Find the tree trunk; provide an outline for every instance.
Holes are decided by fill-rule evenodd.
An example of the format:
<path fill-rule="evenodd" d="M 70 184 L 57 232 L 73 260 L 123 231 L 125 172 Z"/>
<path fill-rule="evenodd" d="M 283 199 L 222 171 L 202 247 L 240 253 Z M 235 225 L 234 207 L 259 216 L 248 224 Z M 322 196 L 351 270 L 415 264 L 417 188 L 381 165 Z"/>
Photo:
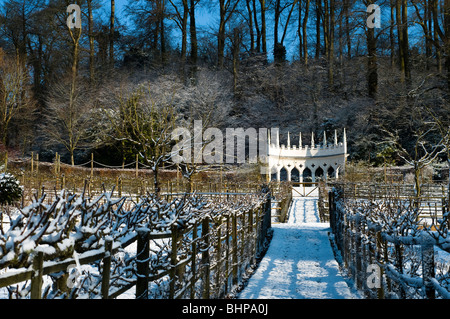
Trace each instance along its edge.
<path fill-rule="evenodd" d="M 240 30 L 237 28 L 234 29 L 233 42 L 233 86 L 234 92 L 236 95 L 237 89 L 238 71 L 239 61 L 240 43 L 241 45 L 240 34 Z"/>
<path fill-rule="evenodd" d="M 88 0 L 87 4 L 88 6 L 88 25 L 89 47 L 89 72 L 90 82 L 93 83 L 94 79 L 94 72 L 95 64 L 94 66 L 95 50 L 94 44 L 93 25 L 93 19 L 92 4 L 92 0 Z"/>
<path fill-rule="evenodd" d="M 73 120 L 76 86 L 76 81 L 78 72 L 79 50 L 79 43 L 82 33 L 82 29 L 72 29 L 74 30 L 69 29 L 69 33 L 73 43 L 73 50 L 72 59 L 73 57 L 71 72 L 71 77 L 72 77 L 69 100 L 69 107 L 68 112 L 70 112 L 69 119 L 68 130 L 70 149 L 72 166 L 74 166 L 74 158 L 73 154 L 76 147 L 75 143 L 75 139 L 73 135 L 74 130 L 78 129 L 74 125 Z"/>
<path fill-rule="evenodd" d="M 432 47 L 431 34 L 431 9 L 430 7 L 431 1 L 425 1 L 424 6 L 424 19 L 423 23 L 425 27 L 424 30 L 425 35 L 426 61 L 426 69 L 429 70 L 431 66 L 430 64 L 431 58 Z"/>
<path fill-rule="evenodd" d="M 164 21 L 165 17 L 165 0 L 160 0 L 157 2 L 158 6 L 158 20 L 160 36 L 160 49 L 161 61 L 163 64 L 165 63 L 167 58 L 166 54 L 166 50 L 165 29 L 165 25 Z"/>
<path fill-rule="evenodd" d="M 281 11 L 280 5 L 281 7 L 281 0 L 276 0 L 274 14 L 274 48 L 279 43 L 278 40 L 278 32 L 279 22 L 281 13 L 280 9 Z"/>
<path fill-rule="evenodd" d="M 351 43 L 350 30 L 350 26 L 349 17 L 350 19 L 349 13 L 350 5 L 349 1 L 351 0 L 345 0 L 344 8 L 345 22 L 345 29 L 347 45 L 347 53 L 348 59 L 351 59 Z"/>
<path fill-rule="evenodd" d="M 449 92 L 450 90 L 450 0 L 445 0 L 444 5 L 444 22 L 445 36 L 444 40 L 445 46 L 446 63 L 447 75 L 447 84 Z"/>
<path fill-rule="evenodd" d="M 330 0 L 329 7 L 330 16 L 329 17 L 330 21 L 329 28 L 328 33 L 329 31 L 328 50 L 329 50 L 328 55 L 329 70 L 328 71 L 328 78 L 330 89 L 334 84 L 334 54 L 335 56 L 334 49 L 334 42 L 335 20 L 335 0 Z"/>
<path fill-rule="evenodd" d="M 256 31 L 256 52 L 260 53 L 261 51 L 261 33 L 259 25 L 257 16 L 256 3 L 257 0 L 252 0 L 253 6 L 254 23 Z"/>
<path fill-rule="evenodd" d="M 303 59 L 303 45 L 302 26 L 302 1 L 300 0 L 298 3 L 298 27 L 297 32 L 299 39 L 299 60 L 302 61 Z"/>
<path fill-rule="evenodd" d="M 438 22 L 438 0 L 429 0 L 433 2 L 432 3 L 431 7 L 433 23 L 433 42 L 435 46 L 436 60 L 437 68 L 439 73 L 441 74 L 442 72 L 441 48 L 439 42 L 440 30 Z"/>
<path fill-rule="evenodd" d="M 225 0 L 221 0 L 219 1 L 220 7 L 220 18 L 218 34 L 218 66 L 221 70 L 224 66 L 224 59 L 225 39 L 225 24 L 226 16 L 225 18 L 226 13 L 225 6 Z"/>
<path fill-rule="evenodd" d="M 114 47 L 115 27 L 115 0 L 111 0 L 111 5 L 110 24 L 110 32 L 109 43 L 110 63 L 111 67 L 114 67 Z"/>
<path fill-rule="evenodd" d="M 416 161 L 414 164 L 414 182 L 415 192 L 414 207 L 418 209 L 419 209 L 419 206 L 421 194 L 421 189 L 420 178 L 421 168 L 420 168 L 418 163 Z"/>
<path fill-rule="evenodd" d="M 405 57 L 403 49 L 404 49 L 403 38 L 403 32 L 401 9 L 401 1 L 403 0 L 395 0 L 396 2 L 396 19 L 398 38 L 399 61 L 399 66 L 401 73 L 401 81 L 403 82 L 405 78 Z"/>
<path fill-rule="evenodd" d="M 370 97 L 375 99 L 376 97 L 378 86 L 378 76 L 377 63 L 376 44 L 376 40 L 374 32 L 374 28 L 368 28 L 367 33 L 368 58 L 368 94 Z"/>
<path fill-rule="evenodd" d="M 250 4 L 250 0 L 246 0 L 246 5 L 248 16 L 248 20 L 250 35 L 250 51 L 252 54 L 255 50 L 255 40 L 253 24 L 253 15 L 252 10 Z"/>
<path fill-rule="evenodd" d="M 72 149 L 70 150 L 71 160 L 71 166 L 73 167 L 75 165 L 74 162 L 74 150 Z"/>
<path fill-rule="evenodd" d="M 197 74 L 198 47 L 196 27 L 195 8 L 195 0 L 190 0 L 189 17 L 190 15 L 190 37 L 191 43 L 190 62 L 191 74 L 190 74 L 192 81 L 196 82 Z"/>
<path fill-rule="evenodd" d="M 321 26 L 320 28 L 321 14 L 322 9 L 321 6 L 321 0 L 316 0 L 316 44 L 315 57 L 317 60 L 320 56 L 321 42 Z"/>
<path fill-rule="evenodd" d="M 391 67 L 395 67 L 395 47 L 394 30 L 395 16 L 394 11 L 395 5 L 394 0 L 390 0 L 390 26 L 389 30 L 390 46 L 390 59 Z"/>
<path fill-rule="evenodd" d="M 264 0 L 258 0 L 260 1 L 261 11 L 261 27 L 262 45 L 262 49 L 263 53 L 267 54 L 266 34 L 266 1 Z"/>
<path fill-rule="evenodd" d="M 324 45 L 324 52 L 328 62 L 329 60 L 329 30 L 330 20 L 328 0 L 324 0 L 323 15 L 323 33 L 324 33 L 323 37 Z"/>
<path fill-rule="evenodd" d="M 407 0 L 402 0 L 402 23 L 403 29 L 402 27 L 403 35 L 403 48 L 405 73 L 405 77 L 408 82 L 411 80 L 411 75 L 409 59 L 409 42 L 408 29 L 407 8 Z"/>

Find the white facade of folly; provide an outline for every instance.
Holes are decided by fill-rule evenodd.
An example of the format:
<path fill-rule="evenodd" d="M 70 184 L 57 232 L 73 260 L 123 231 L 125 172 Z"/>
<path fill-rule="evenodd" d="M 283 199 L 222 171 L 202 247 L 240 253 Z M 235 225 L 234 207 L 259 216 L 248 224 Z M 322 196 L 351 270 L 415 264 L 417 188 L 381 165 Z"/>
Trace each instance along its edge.
<path fill-rule="evenodd" d="M 288 133 L 287 145 L 280 145 L 278 129 L 275 136 L 275 141 L 271 141 L 269 133 L 268 146 L 268 162 L 271 173 L 270 180 L 282 181 L 305 182 L 315 182 L 320 179 L 325 180 L 329 178 L 339 178 L 339 174 L 343 171 L 346 162 L 347 154 L 347 148 L 346 131 L 344 129 L 342 142 L 338 142 L 337 131 L 335 131 L 333 143 L 328 143 L 325 132 L 321 143 L 316 144 L 314 140 L 314 133 L 312 136 L 310 145 L 302 145 L 302 137 L 300 132 L 299 141 L 299 145 L 291 145 L 290 140 L 290 134 Z"/>

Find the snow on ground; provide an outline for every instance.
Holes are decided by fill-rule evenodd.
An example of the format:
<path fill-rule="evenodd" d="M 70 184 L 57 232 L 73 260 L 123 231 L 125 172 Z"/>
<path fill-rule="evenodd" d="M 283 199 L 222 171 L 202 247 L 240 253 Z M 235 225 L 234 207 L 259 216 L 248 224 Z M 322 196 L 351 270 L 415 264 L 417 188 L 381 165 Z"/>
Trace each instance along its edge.
<path fill-rule="evenodd" d="M 318 197 L 309 197 L 305 198 L 293 198 L 292 204 L 289 211 L 288 223 L 272 225 L 274 231 L 272 240 L 268 249 L 258 268 L 249 280 L 247 285 L 237 298 L 243 299 L 349 299 L 360 298 L 358 293 L 350 289 L 345 279 L 340 273 L 338 264 L 334 257 L 327 233 L 330 229 L 328 223 L 320 223 L 317 204 Z"/>

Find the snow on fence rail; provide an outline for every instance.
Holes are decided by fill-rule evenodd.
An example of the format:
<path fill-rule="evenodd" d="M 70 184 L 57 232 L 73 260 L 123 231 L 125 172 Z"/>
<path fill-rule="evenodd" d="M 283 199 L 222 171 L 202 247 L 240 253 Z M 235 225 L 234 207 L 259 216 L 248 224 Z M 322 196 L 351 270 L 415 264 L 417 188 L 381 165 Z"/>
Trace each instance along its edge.
<path fill-rule="evenodd" d="M 106 192 L 92 200 L 82 194 L 76 195 L 62 191 L 54 202 L 46 204 L 45 194 L 28 206 L 18 211 L 17 216 L 11 216 L 10 229 L 1 229 L 0 244 L 0 287 L 7 287 L 9 297 L 54 298 L 114 298 L 135 286 L 137 298 L 212 298 L 226 295 L 263 250 L 270 225 L 270 193 L 265 188 L 261 193 L 236 195 L 218 194 L 208 198 L 190 194 L 170 200 L 149 195 L 142 197 L 130 205 L 131 198 L 112 198 L 112 192 Z"/>
<path fill-rule="evenodd" d="M 420 206 L 414 206 L 411 202 L 405 201 L 405 197 L 386 193 L 381 197 L 372 196 L 363 200 L 356 200 L 355 196 L 348 196 L 341 184 L 335 186 L 329 193 L 330 224 L 337 253 L 343 266 L 353 278 L 357 287 L 365 292 L 366 296 L 370 298 L 425 298 L 432 299 L 437 298 L 450 299 L 450 257 L 449 214 L 448 204 L 444 202 L 441 218 L 434 218 L 431 225 L 421 222 L 422 214 Z"/>

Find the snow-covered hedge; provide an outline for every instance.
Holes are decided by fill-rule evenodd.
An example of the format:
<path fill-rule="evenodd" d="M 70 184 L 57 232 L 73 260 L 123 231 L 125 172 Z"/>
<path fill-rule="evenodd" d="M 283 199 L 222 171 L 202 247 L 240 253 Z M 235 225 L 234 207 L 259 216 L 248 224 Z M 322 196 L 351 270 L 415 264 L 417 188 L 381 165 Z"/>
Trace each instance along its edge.
<path fill-rule="evenodd" d="M 18 211 L 18 216 L 11 219 L 10 229 L 4 229 L 0 235 L 0 270 L 19 268 L 25 269 L 30 268 L 36 251 L 44 252 L 44 262 L 54 264 L 73 257 L 75 252 L 81 256 L 102 251 L 106 239 L 113 241 L 113 247 L 119 247 L 119 253 L 113 256 L 110 287 L 119 288 L 136 279 L 137 262 L 136 257 L 137 253 L 136 248 L 130 250 L 122 248 L 124 243 L 128 243 L 142 230 L 147 230 L 154 239 L 150 240 L 150 275 L 162 279 L 152 282 L 155 296 L 167 297 L 167 275 L 161 278 L 160 273 L 169 273 L 173 266 L 172 239 L 173 230 L 182 235 L 177 249 L 178 263 L 182 263 L 191 253 L 193 242 L 204 249 L 208 246 L 205 238 L 200 238 L 202 231 L 202 222 L 208 220 L 210 225 L 215 225 L 216 221 L 240 214 L 241 218 L 237 228 L 242 229 L 249 212 L 262 211 L 267 198 L 265 194 L 251 194 L 244 196 L 233 197 L 229 201 L 225 195 L 207 198 L 195 195 L 188 195 L 168 201 L 163 198 L 150 195 L 141 197 L 137 203 L 128 198 L 112 198 L 110 193 L 105 193 L 92 200 L 81 195 L 73 195 L 62 191 L 53 203 L 47 203 L 45 194 L 30 205 Z M 101 262 L 97 262 L 91 265 L 82 265 L 91 269 L 84 276 L 83 282 L 65 293 L 63 285 L 47 283 L 43 295 L 47 298 L 64 298 L 82 295 L 86 298 L 98 297 L 101 278 L 97 269 Z M 22 298 L 28 294 L 30 288 L 25 285 L 21 288 L 8 287 L 9 295 Z M 215 231 L 213 226 L 206 236 L 212 240 Z M 55 283 L 64 273 L 50 277 Z M 197 249 L 197 262 L 201 261 L 201 251 Z M 222 228 L 227 229 L 226 224 L 222 224 Z"/>
<path fill-rule="evenodd" d="M 73 256 L 74 250 L 79 254 L 102 249 L 106 238 L 112 239 L 115 247 L 137 234 L 139 229 L 148 229 L 152 235 L 170 233 L 173 226 L 183 229 L 200 222 L 206 216 L 214 217 L 221 214 L 230 214 L 237 211 L 248 211 L 260 207 L 265 201 L 264 195 L 254 195 L 242 196 L 238 199 L 226 200 L 226 197 L 213 200 L 199 196 L 186 196 L 167 201 L 151 194 L 130 205 L 124 205 L 130 198 L 112 198 L 108 192 L 92 200 L 81 195 L 73 195 L 62 191 L 53 203 L 47 204 L 44 195 L 30 205 L 18 211 L 18 216 L 12 219 L 9 229 L 4 229 L 0 237 L 0 269 L 30 267 L 35 251 L 43 251 L 45 261 L 60 261 Z M 163 243 L 159 243 L 150 262 L 153 270 L 165 264 L 170 256 L 170 246 Z"/>
<path fill-rule="evenodd" d="M 333 189 L 335 205 L 335 210 L 332 214 L 335 218 L 334 239 L 345 263 L 357 282 L 358 288 L 365 290 L 366 294 L 377 297 L 376 292 L 366 287 L 364 283 L 367 278 L 366 267 L 374 263 L 385 269 L 385 278 L 382 284 L 384 292 L 386 298 L 427 298 L 429 293 L 429 287 L 425 287 L 424 269 L 431 269 L 427 274 L 435 273 L 434 277 L 428 275 L 427 279 L 432 281 L 440 298 L 449 298 L 450 294 L 449 280 L 450 276 L 448 265 L 438 272 L 439 262 L 433 251 L 424 249 L 426 245 L 436 246 L 435 250 L 442 249 L 442 253 L 450 250 L 449 214 L 448 209 L 444 206 L 442 216 L 437 216 L 437 211 L 432 203 L 419 205 L 415 198 L 392 192 L 381 196 L 361 197 L 346 193 L 339 186 Z M 386 284 L 386 277 L 396 283 L 392 285 Z M 425 263 L 429 258 L 432 263 Z"/>
<path fill-rule="evenodd" d="M 22 189 L 18 180 L 12 175 L 8 173 L 0 173 L 0 205 L 10 205 L 21 198 L 22 194 Z"/>

